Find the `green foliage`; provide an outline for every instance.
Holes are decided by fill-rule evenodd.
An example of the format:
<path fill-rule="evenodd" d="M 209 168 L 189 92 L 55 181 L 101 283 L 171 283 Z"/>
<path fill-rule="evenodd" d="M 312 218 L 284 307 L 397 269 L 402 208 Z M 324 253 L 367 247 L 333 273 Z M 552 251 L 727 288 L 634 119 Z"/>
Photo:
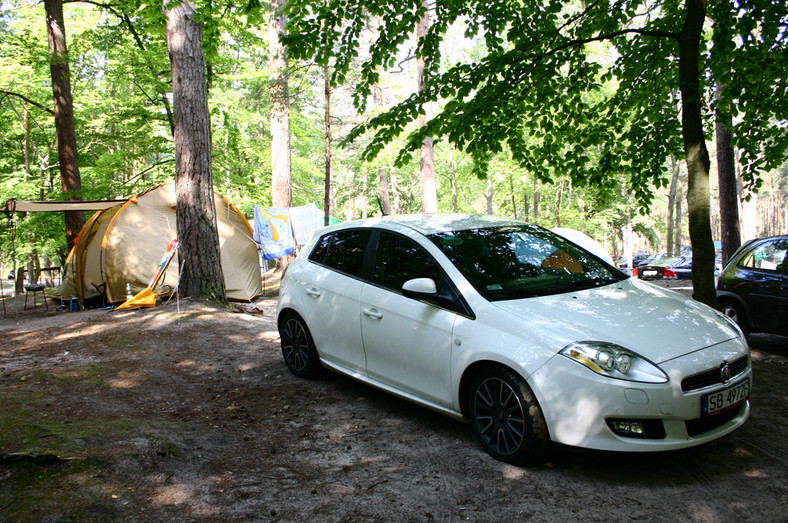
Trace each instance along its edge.
<path fill-rule="evenodd" d="M 428 72 L 425 89 L 356 127 L 347 137 L 345 143 L 373 134 L 362 155 L 368 162 L 407 132 L 395 164 L 404 165 L 426 136 L 444 137 L 472 157 L 477 174 L 486 176 L 491 158 L 506 148 L 522 170 L 544 182 L 554 182 L 553 171 L 565 172 L 576 186 L 589 185 L 610 193 L 622 174 L 642 209 L 652 203 L 653 190 L 669 183 L 663 167 L 671 154 L 682 155 L 678 97 L 677 44 L 685 15 L 683 3 L 675 1 L 579 4 L 553 0 L 538 3 L 465 1 L 437 3 L 428 36 L 417 43 L 416 54 L 424 58 Z M 735 12 L 739 4 L 719 3 L 714 16 L 725 10 L 738 46 L 728 46 L 719 61 L 729 60 L 730 98 L 748 115 L 738 125 L 738 145 L 743 148 L 750 173 L 781 160 L 788 145 L 786 127 L 773 124 L 786 119 L 785 41 L 786 11 L 780 2 L 743 3 L 744 14 Z M 293 0 L 289 5 L 290 29 L 288 44 L 292 57 L 335 64 L 334 82 L 342 82 L 360 52 L 367 18 L 381 16 L 376 37 L 360 67 L 360 77 L 355 89 L 355 104 L 361 112 L 383 68 L 392 66 L 403 43 L 414 31 L 422 9 L 420 1 L 392 4 L 378 0 L 367 0 L 349 6 L 342 0 Z M 467 24 L 466 36 L 483 38 L 486 52 L 479 60 L 460 62 L 441 70 L 441 45 L 449 27 L 457 22 Z M 425 127 L 411 129 L 410 124 L 433 102 L 442 104 L 438 113 Z M 778 98 L 775 104 L 763 103 Z"/>

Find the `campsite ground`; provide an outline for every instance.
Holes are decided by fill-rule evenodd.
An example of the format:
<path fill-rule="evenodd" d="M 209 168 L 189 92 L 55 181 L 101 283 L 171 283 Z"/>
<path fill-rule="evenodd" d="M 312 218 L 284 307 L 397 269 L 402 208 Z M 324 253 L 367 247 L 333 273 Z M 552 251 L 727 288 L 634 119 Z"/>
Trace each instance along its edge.
<path fill-rule="evenodd" d="M 99 310 L 75 312 L 13 311 L 0 324 L 0 521 L 406 521 L 623 520 L 723 522 L 784 520 L 788 514 L 788 353 L 785 338 L 752 336 L 754 379 L 752 418 L 742 429 L 723 439 L 698 448 L 669 453 L 628 455 L 557 448 L 545 465 L 519 469 L 493 460 L 482 451 L 466 426 L 333 374 L 314 382 L 293 378 L 282 363 L 274 320 L 275 298 L 258 301 L 253 307 L 219 309 L 195 303 L 171 303 L 154 309 L 122 312 Z"/>

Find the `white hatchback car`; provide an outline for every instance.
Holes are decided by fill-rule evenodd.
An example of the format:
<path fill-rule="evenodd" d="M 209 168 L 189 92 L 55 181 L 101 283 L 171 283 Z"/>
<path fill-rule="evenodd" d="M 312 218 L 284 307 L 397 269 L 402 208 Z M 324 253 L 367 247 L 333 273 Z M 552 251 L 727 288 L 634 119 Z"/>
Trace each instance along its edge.
<path fill-rule="evenodd" d="M 628 276 L 573 243 L 542 228 L 517 221 L 486 216 L 448 215 L 417 215 L 348 222 L 320 230 L 288 268 L 281 285 L 277 320 L 285 362 L 293 374 L 307 379 L 326 367 L 454 418 L 469 420 L 482 447 L 496 459 L 523 465 L 545 459 L 549 442 L 614 451 L 659 451 L 689 447 L 720 438 L 747 421 L 752 373 L 748 346 L 736 324 L 712 308 Z"/>

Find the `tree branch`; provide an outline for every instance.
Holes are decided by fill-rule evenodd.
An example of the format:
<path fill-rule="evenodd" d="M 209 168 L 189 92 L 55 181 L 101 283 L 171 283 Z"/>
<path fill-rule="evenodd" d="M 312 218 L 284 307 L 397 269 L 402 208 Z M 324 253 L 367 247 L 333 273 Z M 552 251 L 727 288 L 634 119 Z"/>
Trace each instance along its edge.
<path fill-rule="evenodd" d="M 6 96 L 14 96 L 19 98 L 26 102 L 31 104 L 53 115 L 54 115 L 54 110 L 39 103 L 21 94 L 0 89 L 0 95 Z"/>

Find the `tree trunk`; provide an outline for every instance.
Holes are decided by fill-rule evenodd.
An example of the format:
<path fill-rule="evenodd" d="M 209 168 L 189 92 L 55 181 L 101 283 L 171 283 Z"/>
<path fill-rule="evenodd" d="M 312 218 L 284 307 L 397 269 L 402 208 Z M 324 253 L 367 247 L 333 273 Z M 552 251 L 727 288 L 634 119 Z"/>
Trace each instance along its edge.
<path fill-rule="evenodd" d="M 454 161 L 453 152 L 449 167 L 450 169 L 450 184 L 451 190 L 452 208 L 452 212 L 457 213 L 459 212 L 458 192 L 457 177 L 457 169 L 455 159 Z"/>
<path fill-rule="evenodd" d="M 211 139 L 204 53 L 201 46 L 203 35 L 198 13 L 188 0 L 183 0 L 172 10 L 167 9 L 171 0 L 164 0 L 164 12 L 167 17 L 166 32 L 172 75 L 175 132 L 174 137 L 176 161 L 176 217 L 178 238 L 180 243 L 179 256 L 183 269 L 180 275 L 179 290 L 182 296 L 222 302 L 226 300 L 214 200 L 211 155 Z"/>
<path fill-rule="evenodd" d="M 45 4 L 51 75 L 55 109 L 55 124 L 62 189 L 68 200 L 81 200 L 81 180 L 79 170 L 72 97 L 64 21 L 62 0 L 45 0 Z M 69 250 L 73 247 L 74 242 L 85 223 L 84 211 L 65 211 L 66 236 Z"/>
<path fill-rule="evenodd" d="M 390 215 L 392 210 L 389 191 L 388 168 L 381 166 L 378 170 L 380 194 L 381 194 L 381 204 L 383 215 Z M 382 85 L 379 83 L 375 85 L 373 92 L 373 98 L 376 109 L 382 109 L 384 105 Z"/>
<path fill-rule="evenodd" d="M 729 110 L 718 105 L 717 110 L 717 119 L 715 128 L 717 147 L 717 164 L 720 204 L 721 233 L 722 247 L 722 261 L 724 266 L 741 244 L 741 239 L 739 219 L 737 181 L 734 150 L 732 144 L 732 117 Z M 717 84 L 718 104 L 721 100 L 723 85 Z"/>
<path fill-rule="evenodd" d="M 672 176 L 668 199 L 667 233 L 667 251 L 671 256 L 677 254 L 679 250 L 674 241 L 674 221 L 675 223 L 674 213 L 676 206 L 676 198 L 678 187 L 679 166 L 672 154 L 671 157 Z"/>
<path fill-rule="evenodd" d="M 564 181 L 562 180 L 559 184 L 556 195 L 555 200 L 555 205 L 554 207 L 555 211 L 555 215 L 554 219 L 555 227 L 561 227 L 561 205 L 563 196 L 564 186 Z"/>
<path fill-rule="evenodd" d="M 281 37 L 285 35 L 287 19 L 283 11 L 285 0 L 274 0 L 272 6 L 274 10 L 271 20 L 270 29 L 271 44 L 270 51 L 272 57 L 271 92 L 272 175 L 272 203 L 274 207 L 292 207 L 292 190 L 291 167 L 289 111 L 289 88 L 286 72 L 288 66 L 285 47 L 281 42 Z"/>
<path fill-rule="evenodd" d="M 420 169 L 422 193 L 422 207 L 424 213 L 435 213 L 438 211 L 435 175 L 433 137 L 429 136 L 424 138 L 420 155 Z M 428 0 L 422 0 L 422 5 L 424 12 L 418 24 L 417 31 L 417 35 L 420 40 L 426 36 L 429 26 L 429 13 Z M 423 91 L 425 84 L 425 63 L 423 57 L 419 57 L 417 62 L 418 72 L 418 92 Z M 428 115 L 426 114 L 428 107 L 424 107 L 424 111 L 419 117 L 419 123 L 421 127 L 425 126 L 428 120 Z"/>
<path fill-rule="evenodd" d="M 287 18 L 283 11 L 287 0 L 272 0 L 273 11 L 270 23 L 270 53 L 272 58 L 271 65 L 272 70 L 270 91 L 271 97 L 272 173 L 272 206 L 277 207 L 288 208 L 292 206 L 292 186 L 289 107 L 289 88 L 287 74 L 288 65 L 285 46 L 281 43 L 281 39 L 286 33 Z M 286 267 L 294 259 L 294 255 L 288 255 L 277 260 L 280 268 Z"/>
<path fill-rule="evenodd" d="M 518 219 L 517 211 L 516 206 L 516 197 L 514 188 L 513 183 L 513 176 L 510 170 L 508 173 L 508 179 L 510 187 L 510 196 L 513 209 L 513 215 L 514 219 Z"/>
<path fill-rule="evenodd" d="M 718 306 L 714 282 L 714 269 L 715 251 L 711 233 L 709 172 L 710 168 L 710 161 L 703 131 L 699 64 L 700 40 L 706 13 L 706 5 L 704 0 L 686 0 L 687 13 L 683 28 L 678 40 L 679 48 L 679 79 L 682 103 L 682 131 L 688 171 L 688 190 L 687 194 L 690 236 L 693 249 L 693 264 L 692 269 L 693 295 L 695 299 L 713 307 Z"/>
<path fill-rule="evenodd" d="M 396 173 L 393 167 L 389 167 L 390 180 L 392 193 L 392 208 L 393 214 L 401 214 L 402 208 L 401 199 L 398 180 Z"/>
<path fill-rule="evenodd" d="M 534 183 L 533 206 L 533 211 L 534 221 L 538 222 L 540 218 L 541 194 L 541 190 L 538 184 L 538 180 L 535 179 Z"/>
<path fill-rule="evenodd" d="M 493 209 L 494 187 L 494 183 L 492 175 L 488 175 L 488 179 L 487 190 L 485 194 L 486 202 L 486 214 L 491 215 L 493 214 Z"/>
<path fill-rule="evenodd" d="M 324 205 L 324 225 L 328 226 L 330 223 L 330 217 L 333 213 L 334 208 L 333 195 L 332 156 L 331 116 L 331 91 L 329 70 L 328 66 L 324 66 L 323 70 L 324 76 L 325 126 L 325 164 Z"/>

